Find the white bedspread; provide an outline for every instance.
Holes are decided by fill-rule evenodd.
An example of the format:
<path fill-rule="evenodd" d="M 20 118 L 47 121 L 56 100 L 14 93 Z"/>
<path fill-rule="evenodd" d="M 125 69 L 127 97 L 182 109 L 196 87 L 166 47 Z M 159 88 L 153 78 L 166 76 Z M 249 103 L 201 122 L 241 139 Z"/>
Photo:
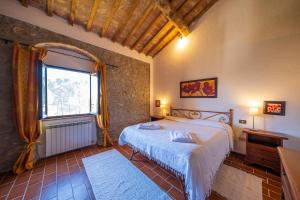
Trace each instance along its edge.
<path fill-rule="evenodd" d="M 194 125 L 193 120 L 172 121 L 174 120 L 160 120 L 153 123 L 159 124 L 162 128 L 161 130 L 145 130 L 137 129 L 136 125 L 130 126 L 124 129 L 119 138 L 119 144 L 123 145 L 127 143 L 152 158 L 158 161 L 164 165 L 174 170 L 178 173 L 184 176 L 186 189 L 189 199 L 194 200 L 198 200 L 205 199 L 210 193 L 215 175 L 222 162 L 232 147 L 232 130 L 230 126 L 219 123 L 202 123 L 201 120 Z M 179 130 L 188 131 L 196 134 L 199 140 L 198 144 L 192 143 L 180 143 L 170 141 L 169 136 L 170 130 Z"/>

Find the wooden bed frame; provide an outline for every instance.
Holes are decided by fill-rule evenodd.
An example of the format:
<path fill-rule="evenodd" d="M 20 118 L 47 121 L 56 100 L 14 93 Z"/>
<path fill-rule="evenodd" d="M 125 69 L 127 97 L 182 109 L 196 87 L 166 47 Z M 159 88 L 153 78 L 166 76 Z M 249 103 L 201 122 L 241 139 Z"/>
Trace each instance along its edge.
<path fill-rule="evenodd" d="M 213 120 L 225 123 L 233 127 L 233 120 L 234 110 L 230 108 L 228 112 L 210 111 L 198 110 L 188 109 L 176 108 L 170 107 L 170 116 L 181 117 L 192 119 Z M 185 198 L 185 199 L 189 199 L 187 197 L 187 195 L 185 192 L 185 180 L 180 177 L 176 177 L 178 178 L 182 181 L 180 181 L 182 186 Z M 133 150 L 131 156 L 130 155 L 130 160 L 134 159 L 133 158 L 133 156 L 140 152 L 138 151 Z"/>

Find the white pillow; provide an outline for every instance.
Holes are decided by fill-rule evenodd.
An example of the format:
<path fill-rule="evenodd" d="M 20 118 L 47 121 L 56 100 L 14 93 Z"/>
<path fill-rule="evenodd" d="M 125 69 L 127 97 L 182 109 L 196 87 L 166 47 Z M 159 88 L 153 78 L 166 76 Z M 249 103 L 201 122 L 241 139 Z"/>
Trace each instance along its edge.
<path fill-rule="evenodd" d="M 189 132 L 185 131 L 176 130 L 172 130 L 170 133 L 170 140 L 174 142 L 187 143 L 196 143 L 196 142 L 193 137 Z"/>

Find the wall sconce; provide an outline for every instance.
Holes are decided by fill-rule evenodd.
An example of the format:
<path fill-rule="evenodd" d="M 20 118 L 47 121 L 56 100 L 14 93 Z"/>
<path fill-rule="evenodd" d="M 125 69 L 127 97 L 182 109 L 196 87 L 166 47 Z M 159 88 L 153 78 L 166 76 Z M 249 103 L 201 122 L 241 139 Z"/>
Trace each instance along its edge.
<path fill-rule="evenodd" d="M 180 36 L 180 37 L 177 43 L 177 48 L 180 49 L 184 48 L 187 44 L 187 40 L 186 37 Z"/>
<path fill-rule="evenodd" d="M 259 115 L 259 108 L 257 107 L 250 107 L 249 110 L 249 114 L 252 115 L 253 119 L 253 124 L 252 129 L 249 130 L 253 131 L 256 131 L 255 126 L 254 120 L 255 116 Z"/>

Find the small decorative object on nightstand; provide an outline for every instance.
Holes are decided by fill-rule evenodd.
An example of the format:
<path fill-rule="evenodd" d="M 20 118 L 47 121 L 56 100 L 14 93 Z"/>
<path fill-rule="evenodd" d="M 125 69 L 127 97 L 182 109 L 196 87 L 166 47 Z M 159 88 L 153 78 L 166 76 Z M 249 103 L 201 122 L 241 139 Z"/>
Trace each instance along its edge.
<path fill-rule="evenodd" d="M 156 121 L 164 119 L 164 118 L 165 117 L 161 116 L 154 115 L 150 117 L 150 121 Z"/>
<path fill-rule="evenodd" d="M 243 132 L 246 133 L 246 161 L 250 164 L 257 164 L 271 169 L 278 173 L 280 172 L 280 161 L 277 149 L 277 147 L 282 147 L 283 145 L 283 140 L 287 139 L 289 138 L 284 137 L 281 133 L 277 133 L 268 131 L 260 130 L 253 131 L 250 129 L 243 129 Z"/>

